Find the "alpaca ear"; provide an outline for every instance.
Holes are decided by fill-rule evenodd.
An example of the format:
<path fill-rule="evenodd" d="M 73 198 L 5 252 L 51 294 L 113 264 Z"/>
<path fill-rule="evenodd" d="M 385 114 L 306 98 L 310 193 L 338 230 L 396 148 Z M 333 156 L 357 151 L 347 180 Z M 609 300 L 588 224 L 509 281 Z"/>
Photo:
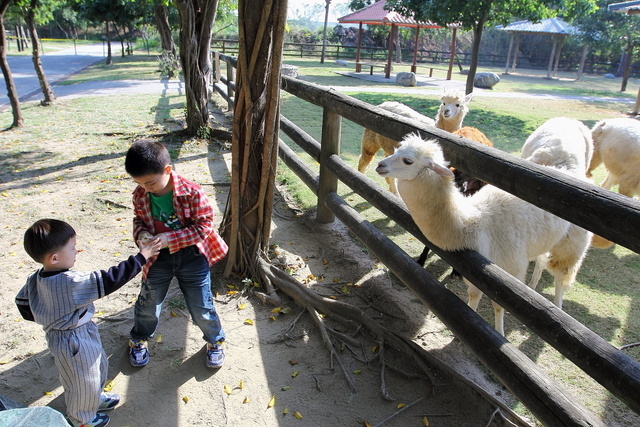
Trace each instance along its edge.
<path fill-rule="evenodd" d="M 472 99 L 473 95 L 473 93 L 470 93 L 465 96 L 465 103 L 469 103 Z"/>
<path fill-rule="evenodd" d="M 433 163 L 430 168 L 438 175 L 448 177 L 452 177 L 453 179 L 454 175 L 453 172 L 448 168 L 440 165 L 436 163 Z"/>

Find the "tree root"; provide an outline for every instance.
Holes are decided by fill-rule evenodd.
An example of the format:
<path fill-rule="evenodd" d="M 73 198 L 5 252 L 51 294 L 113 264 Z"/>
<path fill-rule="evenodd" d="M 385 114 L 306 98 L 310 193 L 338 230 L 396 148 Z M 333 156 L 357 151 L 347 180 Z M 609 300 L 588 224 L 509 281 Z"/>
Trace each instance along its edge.
<path fill-rule="evenodd" d="M 429 379 L 433 388 L 447 384 L 439 384 L 432 372 L 433 368 L 447 373 L 457 380 L 469 386 L 496 408 L 492 416 L 492 420 L 498 415 L 511 425 L 520 426 L 530 426 L 507 406 L 476 384 L 470 381 L 440 360 L 432 356 L 409 338 L 402 336 L 382 326 L 360 308 L 334 299 L 323 297 L 307 287 L 288 274 L 278 268 L 262 257 L 258 257 L 256 264 L 256 272 L 269 295 L 274 295 L 276 288 L 292 298 L 297 305 L 304 308 L 287 330 L 286 334 L 291 334 L 302 313 L 309 313 L 320 332 L 323 342 L 330 353 L 332 370 L 334 359 L 338 363 L 348 385 L 355 392 L 355 384 L 339 356 L 331 340 L 330 335 L 342 342 L 357 359 L 368 363 L 377 358 L 381 368 L 381 391 L 385 399 L 393 400 L 386 388 L 386 367 L 401 372 L 386 361 L 385 356 L 387 345 L 409 359 L 405 365 L 413 367 Z M 354 328 L 357 333 L 363 326 L 372 333 L 379 346 L 377 354 L 368 360 L 365 356 L 359 356 L 356 348 L 362 347 L 360 342 L 350 336 L 329 327 L 320 313 L 345 326 Z M 364 355 L 364 350 L 360 348 L 360 352 Z M 319 389 L 317 377 L 316 384 Z"/>

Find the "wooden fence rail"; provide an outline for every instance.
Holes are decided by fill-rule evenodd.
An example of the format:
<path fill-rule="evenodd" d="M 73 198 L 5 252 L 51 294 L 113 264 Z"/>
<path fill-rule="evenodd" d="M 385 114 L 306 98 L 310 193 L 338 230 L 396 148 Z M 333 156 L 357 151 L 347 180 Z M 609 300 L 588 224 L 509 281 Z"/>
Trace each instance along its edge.
<path fill-rule="evenodd" d="M 453 138 L 449 133 L 404 119 L 396 119 L 386 111 L 326 88 L 284 77 L 281 85 L 288 93 L 324 108 L 322 144 L 317 142 L 288 119 L 281 117 L 281 130 L 320 163 L 320 177 L 306 167 L 284 143 L 280 144 L 280 157 L 318 196 L 318 220 L 331 221 L 336 216 L 348 226 L 379 259 L 440 318 L 447 327 L 544 423 L 550 425 L 599 425 L 603 424 L 579 404 L 530 360 L 401 250 L 378 232 L 374 233 L 366 223 L 336 198 L 335 188 L 339 179 L 381 211 L 426 244 L 470 281 L 636 412 L 640 413 L 640 365 L 537 293 L 474 251 L 446 252 L 429 243 L 416 226 L 406 208 L 373 181 L 346 164 L 339 156 L 340 120 L 345 118 L 395 140 L 410 132 L 417 132 L 439 140 L 447 157 L 456 167 L 566 219 L 638 252 L 637 231 L 640 227 L 640 203 L 634 200 L 528 162 L 504 152 L 463 139 Z M 235 58 L 220 55 L 219 59 L 235 66 Z M 226 91 L 216 88 L 225 97 Z M 559 193 L 563 197 L 548 197 Z"/>

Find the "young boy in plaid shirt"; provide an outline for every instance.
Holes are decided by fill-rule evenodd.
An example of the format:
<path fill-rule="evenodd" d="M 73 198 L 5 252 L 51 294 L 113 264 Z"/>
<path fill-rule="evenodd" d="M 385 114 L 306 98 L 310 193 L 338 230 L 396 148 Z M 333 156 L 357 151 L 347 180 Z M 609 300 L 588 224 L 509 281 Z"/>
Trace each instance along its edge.
<path fill-rule="evenodd" d="M 159 255 L 148 260 L 142 271 L 142 285 L 134 310 L 134 325 L 130 333 L 130 363 L 135 367 L 145 366 L 149 361 L 147 339 L 153 336 L 157 328 L 162 305 L 174 276 L 176 278 L 194 322 L 202 331 L 207 344 L 206 363 L 208 367 L 219 368 L 223 365 L 225 357 L 223 346 L 225 335 L 213 302 L 210 277 L 210 266 L 225 257 L 228 249 L 226 243 L 215 230 L 213 222 L 214 212 L 200 186 L 185 179 L 173 171 L 169 153 L 165 146 L 158 142 L 147 140 L 139 140 L 130 147 L 125 158 L 125 169 L 138 185 L 133 194 L 134 216 L 134 239 L 141 240 L 159 238 L 163 245 Z"/>

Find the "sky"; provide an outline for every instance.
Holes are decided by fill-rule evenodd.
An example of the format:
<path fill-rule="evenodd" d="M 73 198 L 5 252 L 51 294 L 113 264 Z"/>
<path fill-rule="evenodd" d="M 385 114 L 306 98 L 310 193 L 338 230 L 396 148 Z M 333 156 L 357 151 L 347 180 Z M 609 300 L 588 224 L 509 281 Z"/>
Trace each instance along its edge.
<path fill-rule="evenodd" d="M 326 2 L 325 0 L 288 0 L 288 19 L 302 19 L 311 18 L 312 21 L 324 22 L 324 18 Z M 345 15 L 351 12 L 347 6 L 350 0 L 332 0 L 329 11 L 329 22 L 337 22 L 337 18 Z"/>

